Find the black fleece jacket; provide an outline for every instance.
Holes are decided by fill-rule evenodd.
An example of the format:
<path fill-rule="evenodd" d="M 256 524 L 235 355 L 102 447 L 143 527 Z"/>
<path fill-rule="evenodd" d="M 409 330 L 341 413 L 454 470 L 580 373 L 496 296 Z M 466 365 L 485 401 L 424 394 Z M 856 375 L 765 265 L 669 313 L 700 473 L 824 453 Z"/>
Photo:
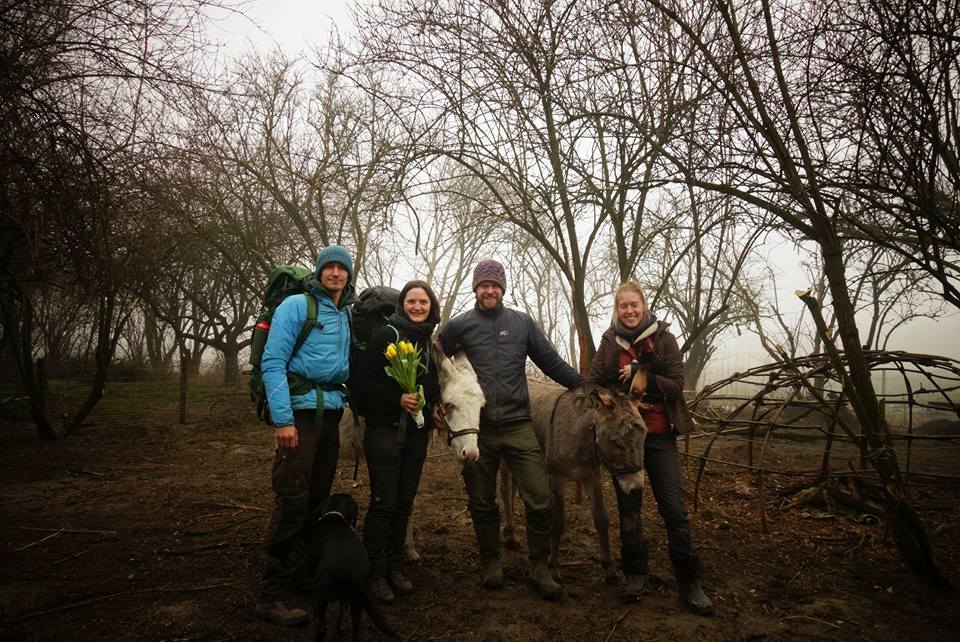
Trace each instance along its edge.
<path fill-rule="evenodd" d="M 428 370 L 418 376 L 417 383 L 423 386 L 425 399 L 427 404 L 423 411 L 426 429 L 432 428 L 433 423 L 431 414 L 432 406 L 440 399 L 440 391 L 436 367 L 429 355 L 429 343 L 406 332 L 402 329 L 395 331 L 393 326 L 384 326 L 374 332 L 356 363 L 350 379 L 350 386 L 354 395 L 361 395 L 366 419 L 371 425 L 384 426 L 397 425 L 403 409 L 400 405 L 400 398 L 403 392 L 398 383 L 384 372 L 388 362 L 384 352 L 389 344 L 396 341 L 398 331 L 400 338 L 414 344 L 421 351 L 421 360 L 426 363 Z M 407 417 L 407 428 L 414 428 L 415 424 L 411 418 Z"/>
<path fill-rule="evenodd" d="M 530 407 L 526 373 L 526 360 L 528 356 L 549 377 L 564 387 L 573 388 L 583 384 L 584 378 L 562 359 L 530 316 L 523 312 L 500 305 L 492 310 L 483 309 L 478 306 L 451 319 L 441 330 L 439 338 L 445 353 L 450 356 L 463 349 L 475 371 L 487 401 L 481 412 L 481 424 L 496 425 L 530 419 Z"/>

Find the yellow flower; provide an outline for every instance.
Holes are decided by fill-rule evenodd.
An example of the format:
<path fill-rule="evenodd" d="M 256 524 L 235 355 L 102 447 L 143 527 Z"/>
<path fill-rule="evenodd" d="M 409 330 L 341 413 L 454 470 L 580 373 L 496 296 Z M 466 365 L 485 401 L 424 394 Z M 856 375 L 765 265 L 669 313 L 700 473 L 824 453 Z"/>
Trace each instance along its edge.
<path fill-rule="evenodd" d="M 396 344 L 392 343 L 387 346 L 385 353 L 385 356 L 389 359 L 393 359 L 397 357 L 398 352 Z"/>
<path fill-rule="evenodd" d="M 414 354 L 415 350 L 412 344 L 406 341 L 401 341 L 400 344 L 401 353 L 410 354 Z"/>

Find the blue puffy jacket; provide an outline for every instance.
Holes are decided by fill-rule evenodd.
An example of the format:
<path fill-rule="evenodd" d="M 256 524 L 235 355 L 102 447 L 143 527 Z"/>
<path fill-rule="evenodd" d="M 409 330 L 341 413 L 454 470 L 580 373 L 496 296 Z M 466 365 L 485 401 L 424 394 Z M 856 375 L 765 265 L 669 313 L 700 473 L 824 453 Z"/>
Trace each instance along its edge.
<path fill-rule="evenodd" d="M 326 292 L 315 292 L 288 297 L 276 307 L 261 362 L 261 370 L 272 422 L 276 426 L 293 425 L 293 410 L 316 408 L 316 391 L 312 389 L 306 394 L 291 396 L 287 380 L 288 370 L 310 381 L 327 385 L 343 384 L 348 380 L 350 337 L 349 314 L 347 305 L 338 308 Z M 306 296 L 313 296 L 317 301 L 317 327 L 312 330 L 303 344 L 291 360 L 293 346 L 307 318 Z M 345 406 L 345 393 L 340 390 L 323 390 L 323 406 L 327 409 L 339 409 Z M 345 291 L 341 296 L 341 304 L 349 301 L 349 293 Z"/>

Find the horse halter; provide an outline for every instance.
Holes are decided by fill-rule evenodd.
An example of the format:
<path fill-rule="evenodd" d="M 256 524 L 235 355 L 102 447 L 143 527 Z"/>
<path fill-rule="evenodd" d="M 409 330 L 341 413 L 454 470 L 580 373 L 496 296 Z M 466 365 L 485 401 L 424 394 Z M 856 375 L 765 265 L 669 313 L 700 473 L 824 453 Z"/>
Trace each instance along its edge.
<path fill-rule="evenodd" d="M 594 459 L 608 469 L 612 476 L 615 478 L 621 475 L 633 473 L 643 470 L 643 465 L 628 465 L 618 468 L 614 467 L 607 457 L 603 453 L 599 446 L 596 428 L 596 424 L 591 424 L 591 429 L 593 436 L 593 451 Z"/>
<path fill-rule="evenodd" d="M 444 429 L 448 448 L 452 443 L 453 439 L 466 435 L 473 434 L 479 434 L 479 429 L 473 429 L 453 430 L 450 425 L 445 416 L 441 416 L 441 423 Z"/>

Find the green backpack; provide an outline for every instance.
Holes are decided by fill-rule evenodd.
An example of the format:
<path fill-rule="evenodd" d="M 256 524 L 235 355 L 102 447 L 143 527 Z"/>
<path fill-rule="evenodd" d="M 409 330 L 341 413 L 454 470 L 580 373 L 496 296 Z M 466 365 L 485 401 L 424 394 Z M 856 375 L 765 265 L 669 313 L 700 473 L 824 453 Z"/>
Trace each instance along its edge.
<path fill-rule="evenodd" d="M 298 266 L 286 265 L 277 268 L 271 272 L 267 283 L 261 311 L 254 324 L 249 362 L 252 367 L 250 374 L 249 384 L 251 399 L 255 404 L 258 417 L 270 424 L 269 408 L 261 370 L 261 361 L 272 319 L 276 308 L 283 300 L 292 295 L 304 294 L 314 277 L 314 271 Z M 306 296 L 307 306 L 307 318 L 295 342 L 290 358 L 294 356 L 306 340 L 311 330 L 316 326 L 317 312 L 317 304 L 314 296 Z"/>

